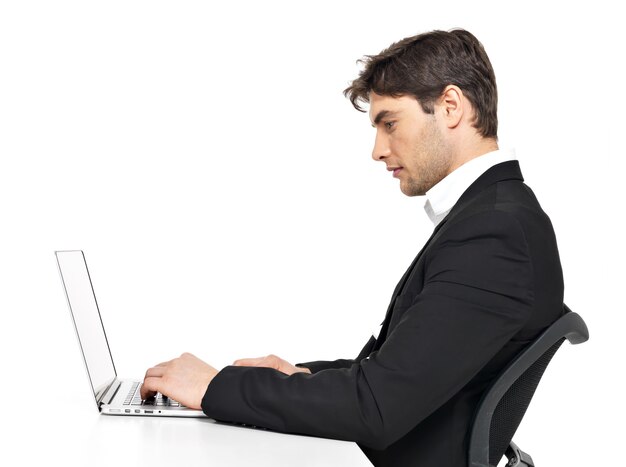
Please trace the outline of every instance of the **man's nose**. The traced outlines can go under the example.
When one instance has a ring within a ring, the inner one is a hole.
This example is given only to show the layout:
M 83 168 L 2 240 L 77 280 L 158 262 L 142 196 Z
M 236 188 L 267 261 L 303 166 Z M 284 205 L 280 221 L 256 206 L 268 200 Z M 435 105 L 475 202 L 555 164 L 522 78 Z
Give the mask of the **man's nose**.
M 383 135 L 377 132 L 375 140 L 374 147 L 372 153 L 372 158 L 376 161 L 380 161 L 384 158 L 388 157 L 390 154 L 390 150 L 387 138 Z

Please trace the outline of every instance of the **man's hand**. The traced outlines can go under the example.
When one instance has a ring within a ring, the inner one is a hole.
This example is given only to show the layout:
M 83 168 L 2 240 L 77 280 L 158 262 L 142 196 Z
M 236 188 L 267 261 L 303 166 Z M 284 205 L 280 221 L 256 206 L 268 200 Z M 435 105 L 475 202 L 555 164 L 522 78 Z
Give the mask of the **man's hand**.
M 190 408 L 201 409 L 201 402 L 209 384 L 218 372 L 216 369 L 189 353 L 183 353 L 180 357 L 160 364 L 147 370 L 141 392 L 142 399 L 154 396 L 158 392 L 173 399 Z
M 269 355 L 264 357 L 241 359 L 237 360 L 232 364 L 236 366 L 266 367 L 275 369 L 285 374 L 290 375 L 299 372 L 311 374 L 311 371 L 307 368 L 301 367 L 297 367 L 282 359 L 274 355 Z

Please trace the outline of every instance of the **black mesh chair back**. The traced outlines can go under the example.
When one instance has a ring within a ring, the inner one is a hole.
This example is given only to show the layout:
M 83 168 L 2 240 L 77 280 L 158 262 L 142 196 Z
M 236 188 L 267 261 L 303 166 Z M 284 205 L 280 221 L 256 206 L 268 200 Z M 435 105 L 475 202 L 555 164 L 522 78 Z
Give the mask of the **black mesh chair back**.
M 468 456 L 468 466 L 473 467 L 495 467 L 505 453 L 509 461 L 508 466 L 534 466 L 532 458 L 521 450 L 511 441 L 524 415 L 539 382 L 548 364 L 566 338 L 572 344 L 578 344 L 587 341 L 589 336 L 587 326 L 579 315 L 573 312 L 564 304 L 565 314 L 547 329 L 515 358 L 503 371 L 486 391 L 477 409 L 470 433 Z

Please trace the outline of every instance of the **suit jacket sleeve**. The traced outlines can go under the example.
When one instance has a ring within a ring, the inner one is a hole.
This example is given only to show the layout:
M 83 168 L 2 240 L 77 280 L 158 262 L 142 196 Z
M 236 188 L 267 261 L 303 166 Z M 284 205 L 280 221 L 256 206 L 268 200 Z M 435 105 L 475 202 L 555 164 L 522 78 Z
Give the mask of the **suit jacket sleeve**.
M 269 368 L 227 366 L 221 370 L 209 385 L 202 401 L 202 410 L 213 419 L 257 425 L 280 431 L 355 441 L 375 449 L 383 449 L 401 437 L 460 390 L 524 325 L 531 315 L 533 300 L 533 273 L 527 243 L 521 226 L 511 214 L 493 210 L 476 214 L 455 223 L 424 255 L 424 282 L 421 290 L 408 290 L 416 295 L 401 313 L 380 348 L 349 367 L 324 369 L 313 374 L 297 373 L 289 376 Z M 409 289 L 420 288 L 410 283 Z

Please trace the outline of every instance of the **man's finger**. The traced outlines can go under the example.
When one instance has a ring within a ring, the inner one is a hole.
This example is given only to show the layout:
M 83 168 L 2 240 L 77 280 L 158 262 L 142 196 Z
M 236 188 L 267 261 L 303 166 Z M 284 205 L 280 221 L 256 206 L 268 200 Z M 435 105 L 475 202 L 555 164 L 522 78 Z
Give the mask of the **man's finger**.
M 142 400 L 144 400 L 150 397 L 154 397 L 157 392 L 160 392 L 161 382 L 161 377 L 146 377 L 141 387 L 140 393 Z
M 162 366 L 161 367 L 157 366 L 158 367 L 149 368 L 146 373 L 145 375 L 146 379 L 148 377 L 162 377 L 166 370 L 166 367 Z
M 235 366 L 255 366 L 259 363 L 264 360 L 265 357 L 261 357 L 259 358 L 248 358 L 236 360 L 233 364 Z

